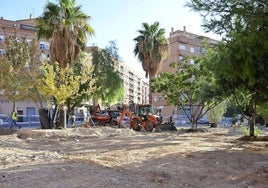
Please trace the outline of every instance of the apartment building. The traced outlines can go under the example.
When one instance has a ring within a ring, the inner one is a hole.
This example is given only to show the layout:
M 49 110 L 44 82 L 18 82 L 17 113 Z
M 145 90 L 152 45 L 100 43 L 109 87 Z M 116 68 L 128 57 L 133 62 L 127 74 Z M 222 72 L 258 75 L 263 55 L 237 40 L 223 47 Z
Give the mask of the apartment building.
M 176 30 L 175 32 L 173 28 L 172 28 L 168 39 L 169 43 L 169 53 L 166 59 L 162 61 L 160 68 L 159 73 L 164 72 L 170 72 L 175 73 L 176 69 L 169 67 L 170 63 L 179 61 L 184 57 L 198 56 L 202 56 L 204 53 L 204 47 L 203 43 L 205 39 L 208 43 L 215 44 L 217 41 L 213 39 L 206 37 L 187 32 L 185 27 L 183 27 L 183 30 Z M 168 116 L 173 116 L 179 114 L 180 114 L 180 109 L 176 106 L 172 106 L 168 105 L 161 94 L 162 93 L 153 93 L 153 106 L 159 110 L 163 116 L 170 117 Z M 194 60 L 190 58 L 189 62 L 190 64 L 194 64 Z
M 125 63 L 118 61 L 115 65 L 115 69 L 120 73 L 124 81 L 124 90 L 125 90 L 123 103 L 127 104 L 131 101 L 138 103 L 148 103 L 148 99 L 149 87 L 148 82 L 139 74 L 133 69 L 126 65 Z M 6 35 L 12 35 L 15 33 L 18 38 L 25 37 L 29 41 L 36 39 L 36 34 L 35 19 L 30 16 L 29 19 L 19 20 L 14 21 L 10 20 L 7 20 L 2 17 L 0 19 L 0 55 L 3 55 L 5 52 L 5 39 Z M 30 101 L 28 102 L 16 102 L 15 106 L 18 111 L 19 115 L 38 115 L 38 109 L 35 104 Z M 36 55 L 36 62 L 40 62 L 40 59 L 49 58 L 49 42 L 44 40 L 38 40 L 39 48 Z M 8 114 L 12 112 L 13 105 L 13 101 L 9 101 L 5 95 L 3 91 L 0 91 L 0 114 Z
M 144 79 L 146 78 L 140 74 L 132 68 L 128 66 L 123 62 L 117 61 L 114 66 L 115 70 L 118 71 L 122 78 L 124 82 L 124 104 L 128 104 L 132 102 L 140 104 L 148 104 L 149 102 L 149 85 L 148 80 Z
M 35 19 L 33 19 L 31 15 L 30 15 L 29 19 L 19 20 L 14 21 L 10 20 L 7 20 L 2 17 L 0 19 L 0 55 L 6 54 L 5 53 L 5 40 L 7 36 L 16 34 L 17 38 L 26 38 L 26 40 L 30 42 L 31 40 L 36 39 L 36 29 L 34 25 Z M 33 102 L 29 101 L 27 102 L 17 102 L 15 103 L 15 107 L 17 110 L 19 115 L 37 115 L 38 113 L 38 108 Z M 8 100 L 3 91 L 1 91 L 0 94 L 0 114 L 8 114 L 12 112 L 14 103 L 13 102 Z M 36 58 L 36 62 L 39 63 L 38 59 L 42 56 L 43 56 L 47 57 L 49 53 L 49 42 L 45 41 L 40 40 L 39 42 L 38 40 L 39 48 L 37 51 Z

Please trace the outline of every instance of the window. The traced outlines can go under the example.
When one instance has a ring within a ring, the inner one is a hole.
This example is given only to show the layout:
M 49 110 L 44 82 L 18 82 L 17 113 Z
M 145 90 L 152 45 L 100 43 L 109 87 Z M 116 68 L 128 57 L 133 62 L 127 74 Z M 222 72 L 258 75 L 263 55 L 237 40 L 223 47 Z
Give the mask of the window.
M 5 37 L 2 35 L 0 35 L 0 41 L 5 41 Z
M 186 50 L 186 46 L 181 44 L 179 46 L 180 51 L 181 50 Z
M 192 64 L 194 64 L 194 59 L 190 59 L 190 64 L 194 65 Z
M 47 42 L 40 42 L 40 44 L 39 45 L 41 50 L 48 50 L 49 48 L 49 43 Z
M 200 54 L 204 54 L 205 50 L 203 47 L 198 47 L 198 53 Z
M 161 96 L 159 96 L 158 99 L 159 101 L 163 101 L 163 97 Z
M 195 49 L 194 51 L 194 47 L 190 47 L 190 52 L 193 53 L 194 53 Z

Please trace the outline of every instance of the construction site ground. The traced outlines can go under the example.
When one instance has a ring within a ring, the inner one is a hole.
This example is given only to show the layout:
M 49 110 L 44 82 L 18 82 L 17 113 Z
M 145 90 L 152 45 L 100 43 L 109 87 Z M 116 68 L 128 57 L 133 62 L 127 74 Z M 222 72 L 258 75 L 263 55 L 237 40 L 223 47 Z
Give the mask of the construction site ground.
M 0 188 L 7 188 L 85 188 L 91 187 L 96 188 L 167 188 L 193 187 L 200 188 L 242 188 L 246 187 L 263 188 L 268 186 L 268 128 L 261 126 L 262 131 L 257 139 L 247 139 L 240 130 L 229 127 L 213 128 L 203 127 L 193 132 L 189 131 L 189 127 L 178 127 L 178 131 L 172 132 L 138 132 L 125 128 L 98 127 L 82 128 L 70 128 L 59 130 L 36 130 L 24 128 L 18 130 L 0 129 Z

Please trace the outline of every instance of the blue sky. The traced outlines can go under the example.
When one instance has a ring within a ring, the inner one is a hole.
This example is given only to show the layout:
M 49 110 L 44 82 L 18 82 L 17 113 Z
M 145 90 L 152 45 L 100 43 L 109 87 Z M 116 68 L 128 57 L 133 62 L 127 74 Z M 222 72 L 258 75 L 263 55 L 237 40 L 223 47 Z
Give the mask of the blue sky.
M 82 10 L 92 18 L 90 23 L 95 32 L 95 36 L 92 36 L 88 41 L 89 45 L 94 44 L 104 49 L 110 40 L 116 40 L 119 50 L 119 54 L 124 62 L 135 69 L 135 70 L 143 73 L 140 62 L 134 57 L 133 50 L 135 44 L 133 40 L 138 34 L 137 31 L 142 28 L 141 26 L 143 22 L 151 24 L 156 21 L 160 21 L 160 27 L 166 29 L 166 37 L 168 37 L 172 27 L 176 30 L 182 30 L 184 25 L 186 27 L 186 31 L 214 38 L 216 37 L 205 33 L 201 29 L 202 19 L 198 13 L 192 11 L 187 7 L 184 6 L 187 0 L 76 0 L 76 5 L 82 5 Z M 47 1 L 48 0 L 1 0 L 0 12 L 0 16 L 6 19 L 11 20 L 27 19 L 31 13 L 35 17 L 40 16 Z M 55 0 L 50 0 L 50 2 L 58 2 Z

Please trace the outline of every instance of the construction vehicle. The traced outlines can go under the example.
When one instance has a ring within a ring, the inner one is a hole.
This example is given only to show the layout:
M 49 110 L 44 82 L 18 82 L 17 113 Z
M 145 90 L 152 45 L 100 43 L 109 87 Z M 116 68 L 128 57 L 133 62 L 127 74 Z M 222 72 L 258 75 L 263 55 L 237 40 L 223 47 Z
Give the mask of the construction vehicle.
M 156 132 L 159 132 L 169 130 L 177 130 L 173 123 L 172 122 L 161 124 L 160 118 L 156 115 L 153 113 L 153 109 L 151 105 L 147 104 L 139 104 L 135 105 L 131 105 L 128 109 L 125 105 L 121 113 L 121 115 L 118 121 L 119 128 L 120 127 L 122 127 L 122 121 L 125 116 L 128 116 L 130 120 L 129 127 L 134 130 L 137 131 L 152 131 L 155 129 Z
M 116 122 L 114 115 L 115 117 L 115 113 L 107 110 L 102 110 L 101 111 L 100 106 L 99 104 L 94 107 L 94 112 L 92 118 L 92 119 L 94 123 L 94 124 L 98 125 L 102 125 L 103 126 L 107 124 L 109 124 L 111 126 L 115 126 L 117 124 L 117 120 Z

